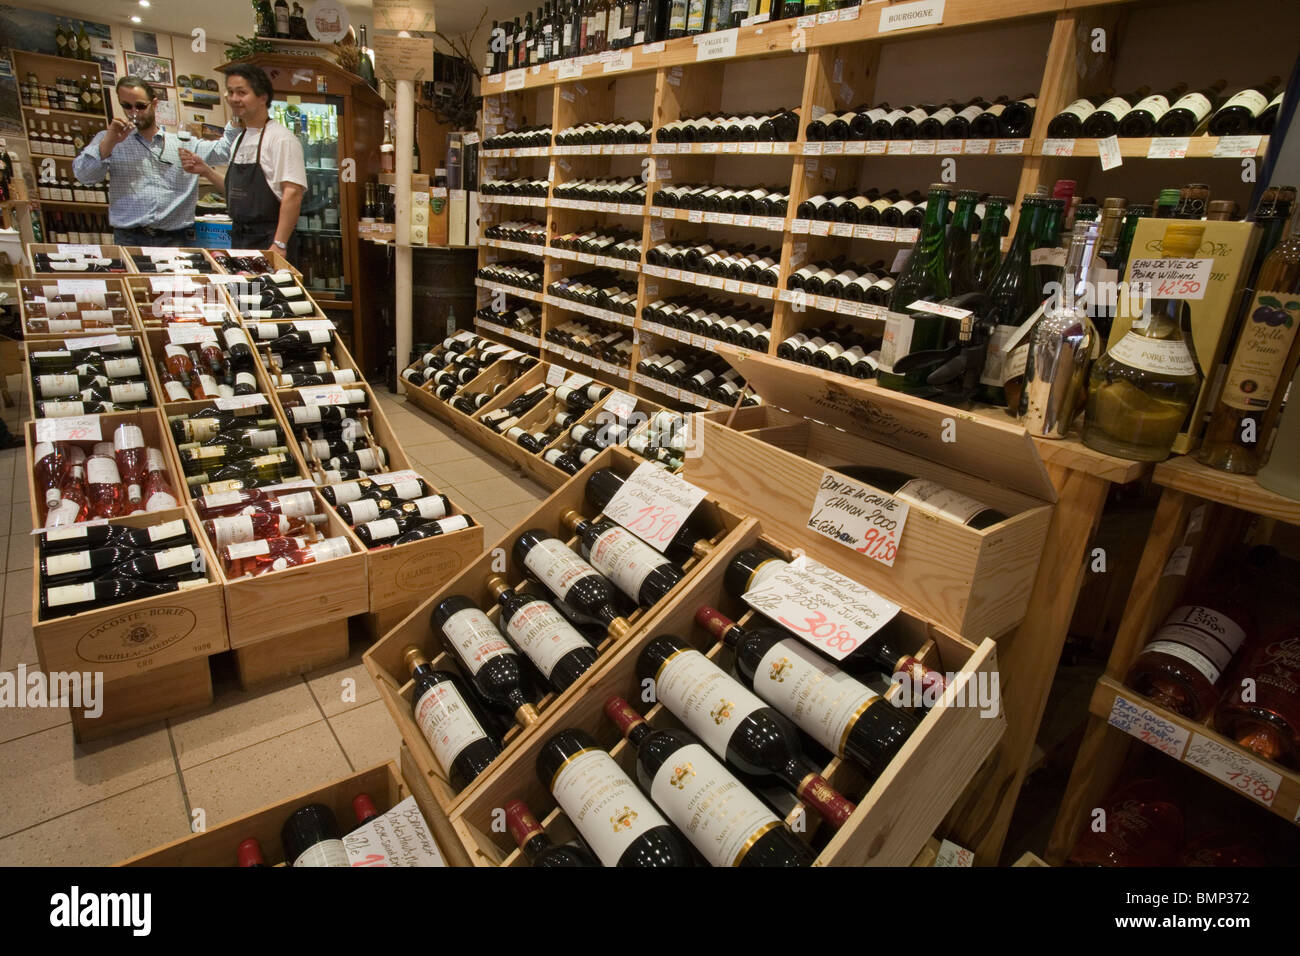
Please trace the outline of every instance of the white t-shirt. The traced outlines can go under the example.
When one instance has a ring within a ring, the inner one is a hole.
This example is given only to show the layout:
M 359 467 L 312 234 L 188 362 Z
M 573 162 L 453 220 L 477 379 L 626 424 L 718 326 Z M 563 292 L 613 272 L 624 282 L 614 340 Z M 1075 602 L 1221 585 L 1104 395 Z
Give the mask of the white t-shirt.
M 265 134 L 266 140 L 261 150 L 260 163 L 268 184 L 278 200 L 283 199 L 283 182 L 296 183 L 306 188 L 307 182 L 302 146 L 295 136 L 284 126 L 269 119 L 263 130 L 247 129 L 237 151 L 231 159 L 232 163 L 248 164 L 257 160 L 259 139 Z

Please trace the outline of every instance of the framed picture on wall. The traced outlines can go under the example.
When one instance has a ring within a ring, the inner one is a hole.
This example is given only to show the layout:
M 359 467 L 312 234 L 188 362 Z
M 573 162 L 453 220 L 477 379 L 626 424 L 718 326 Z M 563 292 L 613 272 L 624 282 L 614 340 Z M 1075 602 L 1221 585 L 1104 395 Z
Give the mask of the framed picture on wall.
M 149 32 L 133 31 L 133 42 L 134 50 L 143 54 L 156 56 L 160 53 L 156 34 Z
M 172 61 L 167 58 L 159 57 L 132 51 L 124 51 L 126 74 L 137 76 L 153 84 L 163 86 L 172 86 L 174 82 L 174 75 Z

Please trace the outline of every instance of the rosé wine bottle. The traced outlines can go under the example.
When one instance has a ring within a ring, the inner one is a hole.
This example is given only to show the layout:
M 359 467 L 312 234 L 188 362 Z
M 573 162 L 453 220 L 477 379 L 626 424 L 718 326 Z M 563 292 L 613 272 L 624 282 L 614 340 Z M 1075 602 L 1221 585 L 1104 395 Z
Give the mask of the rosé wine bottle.
M 245 489 L 218 493 L 201 496 L 194 499 L 194 504 L 201 518 L 208 519 L 234 515 L 247 510 L 263 510 L 263 505 L 269 500 L 266 492 L 256 489 Z
M 258 559 L 265 557 L 269 562 L 297 551 L 304 550 L 310 545 L 306 538 L 299 537 L 272 537 L 253 541 L 232 544 L 222 549 L 220 554 L 229 577 L 251 576 L 258 572 Z
M 125 514 L 124 492 L 120 473 L 115 457 L 112 443 L 99 442 L 86 462 L 86 493 L 92 518 L 111 518 Z
M 150 512 L 179 507 L 179 503 L 167 477 L 167 469 L 161 452 L 155 448 L 146 448 L 146 476 L 144 493 L 145 511 Z
M 66 474 L 69 463 L 64 446 L 58 443 L 41 442 L 37 444 L 33 454 L 35 460 L 34 477 L 37 491 L 44 494 L 47 512 L 57 507 L 62 495 L 61 484 Z
M 59 528 L 86 520 L 88 513 L 87 493 L 85 487 L 85 469 L 86 457 L 84 452 L 79 446 L 73 445 L 68 448 L 68 463 L 61 487 L 61 495 L 58 505 L 48 512 L 45 524 L 45 528 Z
M 147 455 L 143 433 L 139 426 L 124 424 L 115 429 L 113 440 L 114 455 L 120 474 L 126 486 L 126 496 L 131 510 L 142 510 L 143 487 L 147 474 Z

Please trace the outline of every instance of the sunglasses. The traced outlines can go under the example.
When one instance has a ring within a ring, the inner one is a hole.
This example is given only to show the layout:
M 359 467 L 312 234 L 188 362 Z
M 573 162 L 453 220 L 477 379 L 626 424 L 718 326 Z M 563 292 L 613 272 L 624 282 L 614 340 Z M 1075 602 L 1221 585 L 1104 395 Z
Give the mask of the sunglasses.
M 123 111 L 144 111 L 150 108 L 151 103 L 127 103 L 119 101 L 119 104 Z

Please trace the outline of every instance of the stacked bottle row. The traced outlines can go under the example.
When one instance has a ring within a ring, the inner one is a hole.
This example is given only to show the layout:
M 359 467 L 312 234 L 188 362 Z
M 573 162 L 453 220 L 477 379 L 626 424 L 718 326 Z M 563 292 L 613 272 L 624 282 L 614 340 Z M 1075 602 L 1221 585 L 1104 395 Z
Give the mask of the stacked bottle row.
M 198 249 L 152 249 L 146 250 L 137 248 L 127 250 L 137 271 L 144 274 L 212 274 L 215 270 L 204 252 Z
M 119 287 L 102 290 L 70 285 L 62 281 L 36 280 L 19 284 L 26 321 L 26 331 L 30 333 L 61 333 L 129 326 L 133 324 L 125 297 Z
M 370 550 L 399 546 L 464 529 L 475 525 L 469 515 L 452 515 L 453 505 L 446 495 L 436 493 L 413 471 L 399 477 L 381 476 L 381 480 L 362 478 L 333 485 L 323 490 L 342 519 L 349 524 L 360 541 Z
M 656 462 L 675 472 L 680 470 L 684 464 L 688 426 L 686 417 L 678 413 L 665 410 L 655 414 L 643 428 L 633 433 L 625 443 L 628 450 L 647 460 Z
M 778 345 L 777 356 L 786 360 L 862 379 L 874 378 L 879 370 L 881 336 L 868 334 L 848 324 L 841 325 L 833 320 L 789 336 Z
M 547 331 L 544 337 L 547 341 L 559 346 L 565 347 L 597 360 L 625 369 L 630 363 L 633 345 L 630 331 L 621 327 L 611 328 L 598 320 L 584 319 L 573 319 Z
M 579 227 L 578 231 L 552 237 L 550 244 L 553 248 L 599 256 L 622 259 L 631 262 L 639 262 L 641 255 L 641 234 L 611 227 L 594 225 L 586 227 Z
M 352 551 L 345 536 L 322 537 L 321 532 L 328 520 L 314 494 L 300 487 L 296 490 L 270 488 L 220 492 L 198 497 L 193 501 L 204 531 L 220 559 L 227 578 L 243 578 L 346 556 Z
M 78 347 L 75 339 L 32 347 L 28 354 L 36 418 L 56 418 L 151 407 L 154 403 L 148 379 L 145 359 L 137 339 L 118 335 L 115 342 Z
M 488 137 L 482 141 L 482 148 L 486 150 L 549 147 L 552 139 L 552 128 L 548 126 L 528 126 L 513 130 L 509 130 L 497 135 Z
M 779 276 L 781 252 L 779 248 L 751 243 L 732 250 L 714 244 L 710 239 L 698 241 L 663 242 L 651 248 L 646 255 L 647 264 L 742 281 L 763 286 L 776 287 Z
M 754 187 L 684 183 L 660 186 L 654 195 L 654 205 L 667 208 L 784 218 L 787 212 L 789 197 L 788 188 L 760 186 Z
M 484 237 L 491 240 L 502 240 L 531 245 L 544 246 L 546 242 L 546 227 L 545 223 L 529 220 L 520 220 L 497 223 L 486 228 L 483 233 Z
M 646 144 L 650 143 L 650 123 L 637 121 L 628 122 L 616 118 L 611 122 L 590 122 L 561 130 L 555 134 L 555 144 L 561 146 L 581 145 Z M 533 143 L 532 145 L 547 145 L 544 143 Z
M 194 588 L 207 583 L 204 557 L 185 518 L 137 527 L 104 524 L 47 531 L 38 538 L 38 597 L 39 619 L 45 621 L 126 602 Z
M 540 312 L 532 303 L 520 302 L 512 306 L 508 295 L 505 309 L 498 312 L 489 307 L 480 308 L 476 313 L 476 320 L 504 327 L 526 335 L 538 336 L 540 327 Z
M 490 263 L 479 268 L 476 274 L 480 279 L 533 291 L 542 291 L 543 271 L 540 263 L 529 260 L 514 260 L 507 262 Z
M 939 105 L 926 104 L 893 108 L 888 103 L 866 104 L 840 113 L 830 112 L 810 122 L 805 129 L 807 141 L 909 140 L 1026 138 L 1031 134 L 1037 98 L 1031 93 L 1014 100 L 1004 95 L 991 102 L 979 96 L 964 103 L 952 101 Z
M 609 387 L 592 382 L 589 377 L 573 375 L 556 388 L 541 420 L 532 415 L 527 425 L 523 423 L 504 429 L 505 437 L 521 447 L 573 475 L 603 449 L 626 439 L 626 429 L 619 433 L 617 428 L 598 429 L 581 420 L 612 391 Z M 553 447 L 557 441 L 567 435 L 564 448 Z M 580 449 L 566 455 L 566 451 L 575 445 Z
M 46 238 L 49 242 L 68 244 L 111 245 L 113 241 L 113 231 L 106 214 L 83 212 L 77 213 L 66 213 L 59 211 L 47 211 L 45 215 L 45 224 Z
M 484 413 L 480 418 L 480 422 L 502 436 L 511 428 L 516 426 L 521 418 L 549 396 L 553 394 L 552 389 L 543 383 L 528 389 L 501 407 Z
M 163 344 L 163 355 L 155 357 L 155 363 L 166 401 L 210 400 L 255 394 L 261 391 L 254 367 L 252 349 L 243 347 L 248 341 L 241 328 L 233 324 L 222 330 L 234 344 L 233 350 L 219 343 L 214 329 L 212 339 L 189 345 L 169 341 Z
M 264 275 L 276 271 L 263 254 L 247 255 L 231 255 L 228 250 L 220 249 L 210 249 L 209 253 L 225 273 L 249 276 Z
M 349 844 L 353 837 L 343 832 L 332 809 L 324 804 L 317 803 L 304 806 L 294 811 L 281 826 L 280 839 L 284 865 L 292 867 L 335 867 L 374 866 L 374 834 L 368 834 L 359 838 L 359 845 L 365 850 L 353 850 Z M 405 801 L 389 814 L 399 814 L 400 822 L 408 827 L 415 823 L 413 831 L 416 844 L 422 846 L 433 839 L 427 823 L 420 814 L 418 809 Z M 359 828 L 354 833 L 363 833 L 377 819 L 382 819 L 373 799 L 367 793 L 357 793 L 350 802 Z M 239 843 L 234 861 L 238 867 L 255 868 L 267 866 L 261 843 L 256 837 L 249 837 Z M 404 865 L 389 856 L 385 865 Z M 405 865 L 441 865 L 432 862 Z M 389 823 L 385 830 L 392 833 L 393 823 Z
M 178 507 L 178 502 L 171 484 L 165 459 L 160 449 L 147 447 L 143 429 L 139 425 L 123 423 L 116 427 L 111 441 L 90 444 L 58 441 L 37 443 L 33 451 L 33 486 L 38 498 L 39 523 L 47 529 L 63 528 L 93 519 L 105 519 Z
M 656 142 L 669 143 L 777 142 L 794 142 L 798 139 L 800 107 L 790 108 L 777 108 L 766 112 L 745 114 L 713 113 L 675 120 L 664 124 L 655 131 Z
M 480 183 L 479 192 L 485 196 L 503 196 L 528 197 L 546 199 L 550 188 L 550 181 L 545 179 L 520 178 L 512 180 L 487 179 Z
M 300 476 L 297 464 L 288 446 L 286 435 L 276 419 L 265 406 L 252 405 L 246 408 L 224 409 L 213 402 L 185 415 L 168 416 L 168 423 L 192 497 L 231 491 L 243 491 L 275 485 Z
M 878 260 L 869 265 L 846 263 L 842 255 L 832 261 L 817 261 L 792 272 L 787 279 L 785 288 L 810 294 L 881 306 L 890 299 L 897 278 L 888 271 L 883 260 Z
M 52 202 L 87 204 L 107 204 L 109 200 L 109 185 L 107 179 L 99 183 L 84 184 L 73 175 L 71 169 L 51 163 L 48 167 L 42 165 L 38 172 L 37 179 L 38 195 L 40 199 Z
M 103 93 L 99 81 L 99 70 L 96 66 L 93 78 L 82 72 L 79 79 L 57 76 L 54 84 L 44 84 L 30 71 L 20 85 L 20 93 L 23 105 L 31 108 L 86 113 L 102 121 L 104 110 Z
M 1145 85 L 1126 95 L 1117 95 L 1113 89 L 1104 95 L 1078 98 L 1050 121 L 1047 135 L 1052 138 L 1084 138 L 1174 136 L 1208 135 L 1222 136 L 1272 132 L 1280 111 L 1284 87 L 1279 77 L 1273 75 L 1260 84 L 1240 89 L 1230 96 L 1226 95 L 1227 81 L 1222 79 L 1200 90 L 1190 91 L 1186 83 L 1181 82 L 1166 90 L 1156 91 Z
M 800 203 L 796 209 L 796 219 L 916 229 L 922 225 L 928 202 L 919 192 L 913 191 L 903 197 L 896 188 L 883 192 L 873 187 L 862 193 L 855 190 L 817 194 Z M 981 195 L 971 215 L 973 230 L 979 231 L 990 199 L 996 199 L 1005 208 L 1006 198 Z M 1000 234 L 1005 235 L 1009 230 L 1009 221 L 1004 215 L 1001 220 Z M 951 202 L 949 211 L 955 213 L 955 202 Z
M 637 372 L 669 385 L 730 407 L 738 403 L 747 406 L 760 404 L 759 398 L 748 389 L 742 376 L 723 359 L 713 353 L 688 347 L 677 347 L 658 351 L 643 347 L 643 351 L 652 353 L 641 358 L 636 367 Z
M 659 299 L 646 305 L 642 312 L 643 320 L 762 352 L 767 352 L 770 342 L 771 312 L 758 307 L 707 297 L 694 296 Z
M 194 281 L 187 278 L 176 280 L 161 278 L 142 282 L 134 282 L 129 285 L 138 311 L 147 328 L 159 325 L 166 327 L 178 323 L 192 323 L 223 326 L 234 323 L 234 316 L 220 286 L 204 280 Z
M 288 269 L 275 272 L 245 277 L 243 282 L 226 284 L 226 289 L 245 321 L 272 321 L 281 319 L 319 315 L 318 308 Z
M 596 270 L 578 275 L 562 277 L 547 287 L 547 292 L 560 298 L 594 308 L 630 316 L 635 315 L 637 288 L 635 283 L 624 280 L 616 273 L 603 270 Z
M 32 251 L 32 265 L 34 273 L 60 273 L 69 274 L 90 273 L 94 274 L 107 273 L 125 273 L 130 271 L 122 257 L 102 254 L 96 255 L 86 251 Z
M 608 178 L 583 179 L 556 184 L 553 190 L 553 198 L 567 200 L 636 205 L 644 205 L 646 194 L 646 185 L 640 178 L 628 177 L 612 177 Z

